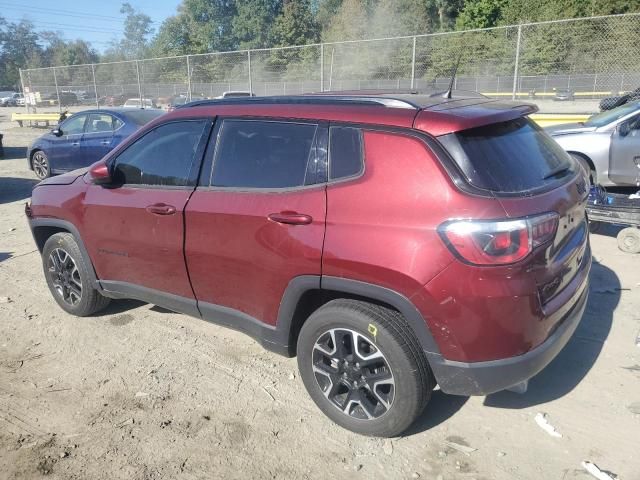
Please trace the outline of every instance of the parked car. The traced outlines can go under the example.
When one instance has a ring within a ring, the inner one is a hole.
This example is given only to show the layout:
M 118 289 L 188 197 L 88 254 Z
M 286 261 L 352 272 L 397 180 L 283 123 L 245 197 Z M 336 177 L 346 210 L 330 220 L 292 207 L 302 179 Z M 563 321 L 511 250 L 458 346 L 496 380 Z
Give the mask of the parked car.
M 640 100 L 640 88 L 636 89 L 623 95 L 616 95 L 602 99 L 599 105 L 600 111 L 610 110 L 625 104 L 636 100 Z
M 574 93 L 572 90 L 566 89 L 557 89 L 554 94 L 553 99 L 555 101 L 573 101 L 575 98 Z
M 572 156 L 581 163 L 589 175 L 591 182 L 607 186 L 635 186 L 640 178 L 640 99 L 592 116 L 583 123 L 577 123 L 556 125 L 546 128 L 547 132 Z
M 424 410 L 436 383 L 447 394 L 483 395 L 509 388 L 524 389 L 528 379 L 544 368 L 566 344 L 579 323 L 586 305 L 591 257 L 585 211 L 587 189 L 584 171 L 526 115 L 537 111 L 532 105 L 471 97 L 399 94 L 391 96 L 308 96 L 207 100 L 175 110 L 147 125 L 91 167 L 44 181 L 36 186 L 26 210 L 51 293 L 63 310 L 78 316 L 90 315 L 107 306 L 110 298 L 135 298 L 246 332 L 270 350 L 297 358 L 301 379 L 317 406 L 338 425 L 362 434 L 384 436 L 400 435 Z
M 152 109 L 156 107 L 152 99 L 144 98 L 143 99 L 137 98 L 130 98 L 124 103 L 123 108 L 134 108 L 138 109 L 143 108 Z
M 190 100 L 187 96 L 178 95 L 171 98 L 167 108 L 168 111 L 173 111 L 175 108 L 183 106 L 189 102 L 205 100 L 206 98 L 203 96 L 196 96 L 192 95 Z
M 46 95 L 42 96 L 40 103 L 46 105 L 56 105 L 59 101 L 60 106 L 71 106 L 78 105 L 79 101 L 77 96 L 75 93 L 66 91 L 61 91 L 57 93 L 56 92 Z
M 29 146 L 27 158 L 29 167 L 39 179 L 43 179 L 50 176 L 90 165 L 104 156 L 143 125 L 163 114 L 160 110 L 107 109 L 85 110 L 68 117 L 50 132 L 39 137 Z
M 2 91 L 4 92 L 0 92 L 0 106 L 5 107 L 12 106 L 15 99 L 17 95 L 22 95 L 18 93 L 11 91 Z
M 108 107 L 121 106 L 125 103 L 127 99 L 134 97 L 139 94 L 131 92 L 133 93 L 125 93 L 121 94 L 111 95 L 104 96 L 99 99 L 99 105 L 103 105 Z
M 226 98 L 247 97 L 255 97 L 255 94 L 251 92 L 247 91 L 226 91 L 221 95 L 215 98 L 221 99 Z

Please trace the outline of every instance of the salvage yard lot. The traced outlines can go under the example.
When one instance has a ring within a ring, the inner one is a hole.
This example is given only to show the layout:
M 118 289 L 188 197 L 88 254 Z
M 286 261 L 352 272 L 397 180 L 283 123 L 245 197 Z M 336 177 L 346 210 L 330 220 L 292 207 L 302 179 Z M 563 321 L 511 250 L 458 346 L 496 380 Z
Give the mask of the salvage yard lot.
M 593 479 L 580 465 L 586 459 L 626 480 L 640 480 L 640 344 L 640 258 L 617 250 L 614 227 L 592 236 L 594 262 L 588 310 L 574 337 L 554 362 L 531 382 L 526 395 L 504 392 L 486 397 L 454 397 L 436 391 L 421 419 L 403 437 L 387 440 L 357 436 L 334 425 L 314 406 L 297 375 L 296 361 L 268 353 L 249 337 L 199 320 L 135 301 L 114 301 L 105 312 L 84 320 L 63 313 L 49 293 L 22 208 L 35 181 L 24 160 L 27 143 L 47 129 L 21 128 L 9 122 L 8 110 L 0 110 L 0 132 L 4 133 L 5 159 L 0 159 L 0 478 L 28 479 L 46 475 L 59 479 L 267 478 Z M 533 420 L 540 411 L 563 437 L 552 437 Z

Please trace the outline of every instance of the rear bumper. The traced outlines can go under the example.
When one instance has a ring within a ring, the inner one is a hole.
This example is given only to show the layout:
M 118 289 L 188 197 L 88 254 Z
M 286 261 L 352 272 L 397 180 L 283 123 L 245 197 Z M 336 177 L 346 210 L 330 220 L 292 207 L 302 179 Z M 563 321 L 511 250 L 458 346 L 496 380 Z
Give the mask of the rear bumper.
M 445 393 L 460 395 L 486 395 L 507 389 L 533 377 L 552 361 L 567 343 L 576 329 L 585 311 L 588 295 L 588 276 L 567 304 L 571 305 L 557 328 L 542 344 L 522 355 L 503 359 L 471 363 L 447 360 L 439 354 L 425 352 L 440 387 Z

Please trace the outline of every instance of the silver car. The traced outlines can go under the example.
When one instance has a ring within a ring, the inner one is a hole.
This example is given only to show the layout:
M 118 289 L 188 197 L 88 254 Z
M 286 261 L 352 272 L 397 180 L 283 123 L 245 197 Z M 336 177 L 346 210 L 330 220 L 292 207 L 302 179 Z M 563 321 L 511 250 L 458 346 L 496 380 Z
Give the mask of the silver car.
M 573 124 L 554 125 L 545 129 L 569 154 L 580 162 L 590 174 L 592 183 L 598 183 L 605 186 L 636 186 L 640 180 L 640 101 L 634 101 L 610 110 L 591 116 L 587 121 Z

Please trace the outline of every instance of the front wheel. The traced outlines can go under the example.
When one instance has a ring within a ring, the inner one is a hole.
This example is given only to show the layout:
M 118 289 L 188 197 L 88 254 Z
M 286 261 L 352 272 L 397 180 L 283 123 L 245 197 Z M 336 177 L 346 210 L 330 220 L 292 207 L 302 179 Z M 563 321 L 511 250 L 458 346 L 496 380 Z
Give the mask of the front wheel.
M 301 377 L 309 394 L 316 404 L 328 417 L 341 426 L 356 433 L 373 436 L 390 437 L 399 435 L 411 425 L 424 409 L 436 383 L 424 355 L 413 333 L 403 317 L 398 312 L 376 305 L 360 301 L 340 299 L 329 302 L 312 314 L 302 327 L 297 344 L 297 357 Z
M 51 236 L 45 243 L 42 253 L 43 268 L 48 286 L 57 303 L 68 313 L 78 316 L 87 316 L 97 312 L 107 306 L 110 299 L 103 296 L 93 287 L 90 272 L 91 266 L 83 256 L 77 243 L 71 233 L 58 233 Z
M 33 154 L 32 159 L 32 164 L 33 170 L 35 174 L 38 178 L 42 180 L 47 178 L 51 176 L 51 170 L 49 162 L 46 154 L 42 150 L 38 150 Z

